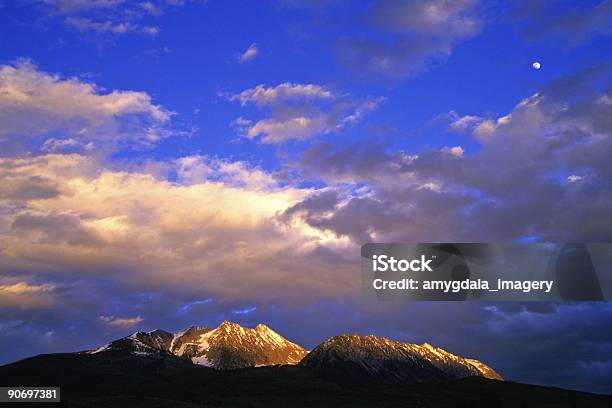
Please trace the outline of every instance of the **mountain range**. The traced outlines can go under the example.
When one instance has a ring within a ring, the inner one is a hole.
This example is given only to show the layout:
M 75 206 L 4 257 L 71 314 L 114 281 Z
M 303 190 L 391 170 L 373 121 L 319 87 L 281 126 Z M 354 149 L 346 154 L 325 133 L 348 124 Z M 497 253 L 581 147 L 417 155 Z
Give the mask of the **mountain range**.
M 149 332 L 137 332 L 127 337 L 121 338 L 88 353 L 95 354 L 123 351 L 134 355 L 173 356 L 188 360 L 193 363 L 218 369 L 232 369 L 278 365 L 301 365 L 329 373 L 336 373 L 358 378 L 397 383 L 437 381 L 470 377 L 480 377 L 501 380 L 501 376 L 489 366 L 477 360 L 462 358 L 427 343 L 421 345 L 399 342 L 370 335 L 362 336 L 357 334 L 333 336 L 316 347 L 310 352 L 285 338 L 265 325 L 260 324 L 253 328 L 245 328 L 236 323 L 225 321 L 216 328 L 194 326 L 174 334 L 160 329 Z
M 285 338 L 265 325 L 248 328 L 229 322 L 224 322 L 215 328 L 193 326 L 177 333 L 160 330 L 134 333 L 93 350 L 34 356 L 0 367 L 0 383 L 4 386 L 61 386 L 61 406 L 87 408 L 110 407 L 175 407 L 184 408 L 207 407 L 393 407 L 406 406 L 438 408 L 443 407 L 612 407 L 612 397 L 504 381 L 496 371 L 480 361 L 460 357 L 426 343 L 421 345 L 399 342 L 370 335 L 344 334 L 331 337 L 309 351 Z

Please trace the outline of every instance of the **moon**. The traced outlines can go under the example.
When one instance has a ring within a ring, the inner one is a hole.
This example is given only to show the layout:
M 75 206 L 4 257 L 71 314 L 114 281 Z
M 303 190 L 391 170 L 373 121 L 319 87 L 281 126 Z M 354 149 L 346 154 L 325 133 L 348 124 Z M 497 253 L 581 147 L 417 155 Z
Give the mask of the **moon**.
M 538 62 L 533 62 L 532 67 L 537 70 L 539 70 L 541 68 L 541 64 Z

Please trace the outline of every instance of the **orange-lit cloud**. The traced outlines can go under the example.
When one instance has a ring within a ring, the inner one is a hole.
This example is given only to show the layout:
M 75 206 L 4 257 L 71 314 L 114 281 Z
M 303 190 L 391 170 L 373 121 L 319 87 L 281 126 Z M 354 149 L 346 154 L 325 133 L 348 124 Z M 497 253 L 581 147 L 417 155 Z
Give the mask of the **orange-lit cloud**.
M 54 302 L 54 296 L 53 292 L 57 289 L 57 285 L 50 283 L 44 283 L 40 284 L 30 283 L 14 279 L 2 278 L 0 281 L 0 307 L 7 308 L 27 309 L 40 308 L 46 308 L 51 306 Z
M 182 159 L 170 164 L 184 183 L 171 182 L 142 171 L 113 171 L 83 155 L 50 154 L 30 158 L 0 159 L 0 183 L 19 181 L 21 187 L 10 190 L 0 200 L 0 227 L 4 231 L 0 238 L 0 268 L 5 269 L 9 265 L 54 271 L 74 276 L 110 279 L 133 288 L 170 288 L 197 296 L 214 296 L 226 301 L 251 299 L 256 300 L 305 299 L 309 296 L 345 292 L 347 284 L 335 285 L 348 273 L 355 273 L 312 255 L 321 244 L 346 250 L 348 241 L 326 234 L 299 221 L 287 223 L 278 221 L 279 214 L 304 199 L 312 190 L 280 186 L 270 174 L 241 162 L 218 161 L 199 156 Z M 31 193 L 24 196 L 28 184 L 32 186 Z

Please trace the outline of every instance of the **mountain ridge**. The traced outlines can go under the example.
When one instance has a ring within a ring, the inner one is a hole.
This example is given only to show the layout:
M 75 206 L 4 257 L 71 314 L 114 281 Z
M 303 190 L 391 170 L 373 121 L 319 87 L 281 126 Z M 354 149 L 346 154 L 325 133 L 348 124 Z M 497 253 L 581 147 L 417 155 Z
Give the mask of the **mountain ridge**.
M 612 396 L 590 394 L 582 392 L 475 377 L 471 377 L 448 381 L 400 384 L 381 383 L 374 381 L 355 381 L 351 378 L 327 376 L 316 370 L 300 365 L 286 365 L 230 370 L 220 370 L 198 365 L 169 354 L 171 358 L 115 352 L 106 354 L 68 353 L 49 354 L 32 357 L 0 367 L 0 383 L 6 386 L 22 387 L 53 384 L 61 387 L 62 406 L 72 406 L 92 408 L 128 408 L 141 407 L 154 408 L 183 407 L 188 408 L 233 406 L 260 408 L 283 407 L 349 407 L 354 408 L 414 406 L 431 408 L 454 407 L 488 408 L 493 407 L 519 408 L 530 407 L 576 407 L 607 408 L 612 406 Z
M 285 364 L 296 364 L 306 355 L 307 351 L 298 345 L 289 341 L 265 325 L 259 324 L 254 328 L 246 328 L 229 321 L 224 321 L 216 329 L 203 326 L 191 326 L 186 329 L 173 334 L 159 329 L 148 332 L 136 332 L 129 336 L 116 340 L 88 353 L 95 354 L 110 351 L 121 351 L 128 352 L 138 355 L 162 355 L 166 353 L 180 358 L 189 359 L 195 364 L 222 369 L 228 369 Z
M 176 333 L 172 333 L 159 329 L 148 332 L 139 331 L 87 353 L 123 352 L 143 356 L 177 357 L 199 365 L 220 369 L 232 369 L 276 365 L 301 365 L 339 375 L 358 376 L 390 382 L 416 382 L 439 381 L 473 376 L 499 380 L 503 379 L 493 368 L 478 360 L 460 357 L 428 343 L 421 344 L 403 343 L 373 335 L 343 334 L 332 336 L 310 351 L 288 340 L 264 324 L 259 324 L 251 329 L 226 320 L 215 328 L 194 325 Z
M 117 408 L 141 406 L 166 408 L 171 407 L 209 407 L 243 406 L 267 408 L 277 407 L 383 407 L 416 406 L 435 408 L 452 406 L 482 408 L 497 406 L 520 408 L 527 406 L 550 407 L 610 407 L 612 397 L 555 388 L 488 379 L 497 374 L 493 369 L 477 360 L 462 358 L 427 343 L 420 344 L 402 343 L 380 337 L 351 334 L 332 336 L 313 349 L 299 364 L 259 366 L 252 359 L 247 366 L 229 370 L 227 365 L 212 367 L 193 363 L 187 349 L 198 353 L 201 338 L 215 342 L 218 334 L 221 344 L 238 336 L 243 340 L 253 343 L 253 339 L 279 341 L 274 335 L 279 335 L 263 324 L 249 329 L 228 321 L 219 328 L 193 326 L 176 333 L 159 330 L 135 333 L 94 350 L 71 353 L 44 354 L 0 366 L 0 383 L 16 387 L 56 384 L 61 387 L 63 401 L 71 406 L 95 408 L 112 406 Z M 182 349 L 184 354 L 181 358 L 170 351 Z M 473 376 L 474 365 L 482 372 Z
M 383 382 L 397 383 L 434 382 L 470 377 L 480 377 L 497 380 L 502 380 L 501 376 L 489 366 L 477 360 L 462 358 L 439 348 L 435 348 L 427 343 L 420 345 L 409 343 L 403 343 L 388 339 L 371 335 L 363 336 L 356 334 L 343 334 L 331 337 L 316 347 L 301 361 L 300 365 L 306 366 L 330 375 L 339 376 L 348 376 L 357 379 L 373 379 Z

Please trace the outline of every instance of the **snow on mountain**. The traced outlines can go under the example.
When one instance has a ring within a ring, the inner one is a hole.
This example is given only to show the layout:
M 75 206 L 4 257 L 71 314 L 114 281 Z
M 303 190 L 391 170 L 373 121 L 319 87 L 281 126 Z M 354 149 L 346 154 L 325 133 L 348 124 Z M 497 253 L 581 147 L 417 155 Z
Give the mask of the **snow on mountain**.
M 235 323 L 225 321 L 215 329 L 201 328 L 191 328 L 173 339 L 171 352 L 178 356 L 190 358 L 194 363 L 220 368 L 235 368 L 284 364 L 297 364 L 307 352 L 302 347 L 287 340 L 268 327 L 261 324 L 252 329 L 243 327 Z
M 475 376 L 501 380 L 501 376 L 490 367 L 478 360 L 462 358 L 427 343 L 421 345 L 399 342 L 374 336 L 362 336 L 355 334 L 333 336 L 309 352 L 300 346 L 289 341 L 265 325 L 260 324 L 253 328 L 247 328 L 225 320 L 216 328 L 193 326 L 174 334 L 161 330 L 138 332 L 88 353 L 121 352 L 145 356 L 164 356 L 188 359 L 196 364 L 221 369 L 225 369 L 277 365 L 303 365 L 329 373 L 363 378 L 373 377 L 384 381 L 396 383 L 438 381 Z
M 113 350 L 122 350 L 141 355 L 158 355 L 166 352 L 178 357 L 187 358 L 197 364 L 222 369 L 227 369 L 284 364 L 296 364 L 308 353 L 305 349 L 287 340 L 265 325 L 261 324 L 252 329 L 243 327 L 235 323 L 226 321 L 214 329 L 194 326 L 173 335 L 162 330 L 157 330 L 150 332 L 137 332 L 125 338 L 117 340 L 90 353 L 96 353 Z
M 136 332 L 127 337 L 116 340 L 108 344 L 88 353 L 95 354 L 107 351 L 120 351 L 129 352 L 138 355 L 161 355 L 169 353 L 169 345 L 173 338 L 173 334 L 162 330 L 156 330 L 149 332 Z
M 483 377 L 491 379 L 499 380 L 503 380 L 500 374 L 495 371 L 494 369 L 483 363 L 477 360 L 467 358 L 464 360 L 476 367 Z

